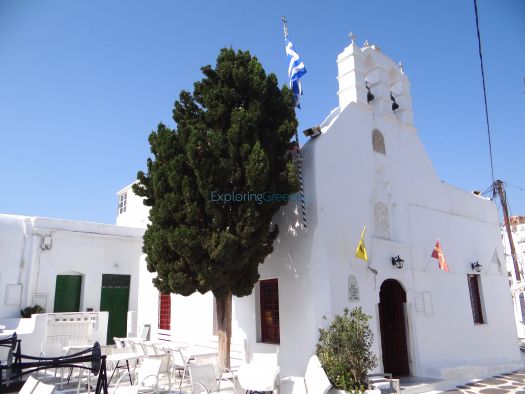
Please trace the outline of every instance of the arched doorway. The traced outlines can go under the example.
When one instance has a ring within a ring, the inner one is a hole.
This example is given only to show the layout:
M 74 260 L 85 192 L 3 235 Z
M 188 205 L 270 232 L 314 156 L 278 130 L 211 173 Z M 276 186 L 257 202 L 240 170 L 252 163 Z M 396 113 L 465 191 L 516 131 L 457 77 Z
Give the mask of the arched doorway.
M 398 281 L 392 279 L 388 279 L 381 284 L 380 293 L 379 313 L 381 336 L 382 353 L 384 372 L 390 372 L 394 377 L 409 376 L 409 371 L 404 309 L 404 305 L 406 302 L 406 293 Z

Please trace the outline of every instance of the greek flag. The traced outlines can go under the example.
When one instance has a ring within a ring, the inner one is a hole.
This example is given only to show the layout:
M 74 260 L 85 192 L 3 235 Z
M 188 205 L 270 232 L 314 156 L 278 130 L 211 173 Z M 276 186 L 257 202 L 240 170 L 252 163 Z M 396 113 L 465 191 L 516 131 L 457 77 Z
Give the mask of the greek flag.
M 288 72 L 290 82 L 289 83 L 294 95 L 294 103 L 296 107 L 300 108 L 300 103 L 299 101 L 302 94 L 302 90 L 301 85 L 299 79 L 306 73 L 306 69 L 303 63 L 298 54 L 295 50 L 293 46 L 292 42 L 286 39 L 286 52 L 290 59 L 289 67 Z

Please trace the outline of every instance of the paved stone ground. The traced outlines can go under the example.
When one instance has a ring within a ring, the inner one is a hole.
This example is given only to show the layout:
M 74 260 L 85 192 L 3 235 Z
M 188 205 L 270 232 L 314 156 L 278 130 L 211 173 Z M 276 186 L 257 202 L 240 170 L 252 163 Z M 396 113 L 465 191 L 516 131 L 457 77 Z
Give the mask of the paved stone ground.
M 457 386 L 456 388 L 441 392 L 444 393 L 467 393 L 471 394 L 475 393 L 492 394 L 525 394 L 525 371 L 513 371 L 515 372 L 493 376 L 495 377 L 480 380 L 472 381 L 463 385 Z

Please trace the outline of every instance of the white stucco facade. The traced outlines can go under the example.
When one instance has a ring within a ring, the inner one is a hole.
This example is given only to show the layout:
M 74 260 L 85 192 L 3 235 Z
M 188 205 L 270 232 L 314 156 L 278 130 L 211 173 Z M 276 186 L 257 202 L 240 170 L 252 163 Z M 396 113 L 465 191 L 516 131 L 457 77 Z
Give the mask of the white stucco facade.
M 304 186 L 307 204 L 308 228 L 300 226 L 299 205 L 292 202 L 274 218 L 280 229 L 274 251 L 259 269 L 261 279 L 277 278 L 279 293 L 280 341 L 278 345 L 261 343 L 258 285 L 250 296 L 233 300 L 233 336 L 236 340 L 245 339 L 250 351 L 277 351 L 282 375 L 302 375 L 318 340 L 318 329 L 328 324 L 323 317 L 330 319 L 347 307 L 361 306 L 372 318 L 371 325 L 376 339 L 373 351 L 379 356 L 379 370 L 383 370 L 382 335 L 379 308 L 381 286 L 388 279 L 396 280 L 406 295 L 402 314 L 410 375 L 452 379 L 461 379 L 514 367 L 521 361 L 513 319 L 513 307 L 506 274 L 497 210 L 492 201 L 443 183 L 436 174 L 412 122 L 412 106 L 408 79 L 403 70 L 375 46 L 359 47 L 352 42 L 338 57 L 339 105 L 321 125 L 321 135 L 309 141 L 302 150 Z M 188 298 L 172 295 L 171 332 L 175 336 L 191 334 L 212 336 L 214 332 L 213 299 L 210 295 L 195 295 Z M 483 267 L 478 278 L 483 324 L 474 323 L 467 276 L 473 274 L 471 264 L 477 260 Z M 431 255 L 438 238 L 451 271 L 443 272 Z M 365 239 L 369 262 L 358 260 L 354 255 L 364 224 L 367 228 Z M 355 277 L 359 290 L 359 301 L 350 301 L 348 285 L 350 276 Z M 147 308 L 153 320 L 158 311 L 150 300 L 139 303 L 139 311 Z M 391 258 L 398 255 L 405 261 L 403 269 L 393 267 Z M 384 142 L 372 142 L 379 130 Z M 399 106 L 394 113 L 390 92 Z M 367 100 L 367 85 L 375 98 Z
M 514 306 L 514 311 L 517 331 L 519 338 L 525 338 L 525 280 L 524 275 L 525 253 L 525 216 L 512 216 L 509 220 L 510 222 L 511 234 L 513 241 L 518 269 L 520 273 L 520 279 L 518 282 L 515 273 L 514 261 L 511 250 L 508 235 L 505 226 L 502 227 L 502 237 L 504 246 L 506 266 L 510 283 Z
M 135 194 L 132 189 L 132 183 L 116 193 L 118 206 L 117 207 L 117 212 L 116 225 L 121 226 L 126 226 L 140 228 L 146 228 L 148 222 L 149 208 L 143 204 L 143 199 Z
M 10 330 L 26 337 L 24 351 L 37 355 L 40 351 L 39 340 L 30 346 L 34 338 L 48 338 L 52 330 L 44 317 L 39 324 L 28 325 L 25 319 L 20 320 L 20 310 L 38 304 L 45 307 L 47 313 L 54 312 L 57 277 L 62 276 L 70 276 L 81 277 L 79 309 L 71 312 L 94 312 L 93 323 L 88 335 L 91 340 L 99 340 L 105 344 L 108 314 L 97 314 L 101 306 L 102 282 L 103 275 L 124 275 L 130 277 L 128 307 L 128 311 L 137 311 L 138 305 L 139 262 L 141 255 L 143 229 L 132 228 L 103 224 L 36 217 L 30 217 L 0 214 L 0 323 Z M 80 320 L 89 315 L 78 315 Z M 38 331 L 27 331 L 30 326 Z M 136 327 L 130 327 L 131 332 L 136 332 Z

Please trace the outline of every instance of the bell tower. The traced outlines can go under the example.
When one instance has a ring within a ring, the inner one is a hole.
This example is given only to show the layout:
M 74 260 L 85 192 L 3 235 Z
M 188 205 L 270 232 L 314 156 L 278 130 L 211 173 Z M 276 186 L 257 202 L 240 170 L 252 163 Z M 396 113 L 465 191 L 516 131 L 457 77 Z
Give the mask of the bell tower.
M 376 115 L 387 115 L 396 117 L 402 122 L 408 125 L 413 125 L 413 119 L 412 102 L 410 94 L 410 84 L 401 63 L 397 64 L 389 57 L 382 53 L 379 47 L 375 45 L 370 45 L 366 40 L 362 48 L 355 44 L 355 35 L 350 33 L 351 44 L 337 57 L 339 90 L 339 108 L 341 112 L 351 103 L 362 103 L 370 106 Z

